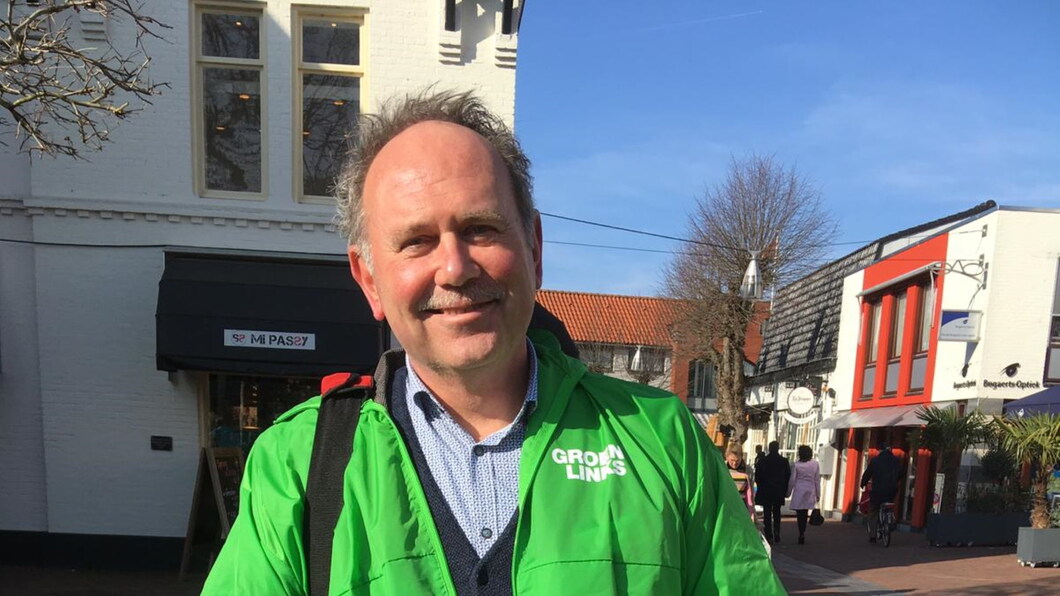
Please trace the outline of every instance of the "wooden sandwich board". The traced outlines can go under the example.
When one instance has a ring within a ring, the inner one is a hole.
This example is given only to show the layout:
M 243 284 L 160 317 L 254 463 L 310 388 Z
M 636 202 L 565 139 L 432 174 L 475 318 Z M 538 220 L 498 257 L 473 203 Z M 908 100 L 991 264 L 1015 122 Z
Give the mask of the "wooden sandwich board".
M 213 561 L 229 533 L 238 513 L 239 489 L 244 467 L 243 451 L 239 447 L 207 448 L 202 450 L 200 458 L 180 570 L 180 579 L 185 576 L 195 546 L 209 545 L 209 567 Z

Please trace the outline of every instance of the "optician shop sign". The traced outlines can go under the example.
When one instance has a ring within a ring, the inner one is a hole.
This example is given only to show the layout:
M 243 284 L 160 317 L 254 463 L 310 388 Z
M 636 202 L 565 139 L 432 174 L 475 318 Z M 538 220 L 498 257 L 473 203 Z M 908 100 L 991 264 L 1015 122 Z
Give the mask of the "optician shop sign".
M 315 334 L 311 333 L 282 332 L 254 330 L 224 329 L 224 346 L 231 347 L 300 350 L 315 350 Z
M 938 338 L 941 341 L 954 341 L 973 342 L 979 340 L 979 332 L 981 312 L 964 310 L 943 310 L 941 314 L 941 321 Z

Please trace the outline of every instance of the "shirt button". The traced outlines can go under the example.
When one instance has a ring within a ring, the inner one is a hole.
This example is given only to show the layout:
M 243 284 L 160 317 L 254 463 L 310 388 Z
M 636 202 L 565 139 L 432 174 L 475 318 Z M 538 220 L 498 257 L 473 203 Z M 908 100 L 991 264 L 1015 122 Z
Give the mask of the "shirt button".
M 491 529 L 487 527 L 488 528 L 482 528 L 480 534 L 483 538 L 488 539 L 492 537 L 493 533 Z
M 475 456 L 483 456 L 486 450 L 484 446 L 480 445 L 477 445 L 473 447 L 473 452 Z
M 477 575 L 477 584 L 480 586 L 486 586 L 488 583 L 488 573 L 486 569 L 482 568 Z

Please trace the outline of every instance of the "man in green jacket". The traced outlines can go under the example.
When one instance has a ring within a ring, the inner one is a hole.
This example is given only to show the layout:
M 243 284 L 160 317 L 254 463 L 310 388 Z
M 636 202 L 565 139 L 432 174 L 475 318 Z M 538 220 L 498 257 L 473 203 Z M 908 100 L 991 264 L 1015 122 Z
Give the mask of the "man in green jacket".
M 343 480 L 343 506 L 334 533 L 328 594 L 445 594 L 784 594 L 779 579 L 716 451 L 676 395 L 595 374 L 561 352 L 554 336 L 526 332 L 542 275 L 542 237 L 539 217 L 533 205 L 528 161 L 511 132 L 472 95 L 443 92 L 404 98 L 359 123 L 357 144 L 340 180 L 338 222 L 349 239 L 350 268 L 378 319 L 385 319 L 406 352 L 387 358 L 377 374 L 376 399 L 363 405 Z M 308 584 L 303 530 L 304 496 L 320 398 L 314 398 L 285 414 L 259 438 L 250 454 L 241 489 L 241 511 L 204 587 L 204 595 L 306 595 Z

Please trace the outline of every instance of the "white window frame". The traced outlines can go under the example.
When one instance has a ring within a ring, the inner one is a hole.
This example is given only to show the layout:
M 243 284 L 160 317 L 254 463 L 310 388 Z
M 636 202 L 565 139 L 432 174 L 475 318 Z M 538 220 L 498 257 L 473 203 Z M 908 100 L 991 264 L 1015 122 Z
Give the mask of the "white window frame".
M 268 115 L 267 88 L 268 80 L 266 58 L 267 54 L 266 35 L 267 23 L 266 4 L 254 2 L 201 1 L 191 3 L 190 26 L 192 67 L 191 71 L 192 145 L 193 175 L 196 195 L 205 198 L 252 200 L 262 201 L 268 198 Z M 242 192 L 207 189 L 206 184 L 204 117 L 203 110 L 203 69 L 210 66 L 234 67 L 259 70 L 260 91 L 261 179 L 261 192 Z M 202 56 L 202 34 L 201 17 L 203 13 L 236 14 L 257 17 L 259 24 L 259 57 L 255 59 L 229 58 Z
M 293 195 L 298 203 L 335 205 L 334 197 L 329 196 L 307 195 L 303 192 L 303 87 L 302 82 L 304 74 L 334 74 L 359 77 L 359 105 L 362 114 L 367 110 L 368 89 L 367 44 L 369 37 L 368 10 L 359 8 L 339 9 L 327 7 L 293 6 L 292 11 L 292 47 L 293 125 L 292 129 L 293 163 L 292 173 Z M 311 63 L 302 61 L 302 46 L 303 22 L 307 19 L 333 19 L 346 22 L 355 22 L 359 24 L 359 65 L 348 65 L 328 63 Z

